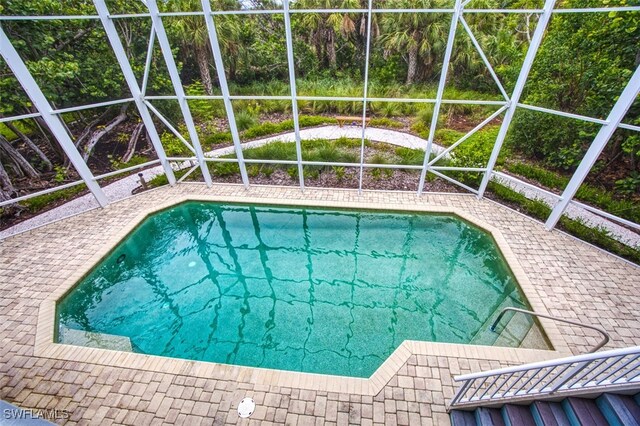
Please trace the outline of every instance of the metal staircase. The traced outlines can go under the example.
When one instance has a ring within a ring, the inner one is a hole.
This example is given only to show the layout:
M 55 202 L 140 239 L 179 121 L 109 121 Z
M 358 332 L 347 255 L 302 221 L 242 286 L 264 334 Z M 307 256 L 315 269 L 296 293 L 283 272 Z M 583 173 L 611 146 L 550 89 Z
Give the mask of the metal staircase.
M 455 381 L 462 382 L 449 407 L 452 425 L 559 425 L 633 425 L 640 426 L 640 346 L 576 356 L 454 377 Z

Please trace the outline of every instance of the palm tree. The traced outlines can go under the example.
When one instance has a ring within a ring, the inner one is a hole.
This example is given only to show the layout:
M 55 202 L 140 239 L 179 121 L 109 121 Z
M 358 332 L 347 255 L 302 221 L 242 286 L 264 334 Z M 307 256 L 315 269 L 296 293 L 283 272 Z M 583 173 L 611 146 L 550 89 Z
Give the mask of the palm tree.
M 430 13 L 409 13 L 384 14 L 381 18 L 381 33 L 379 41 L 383 48 L 386 56 L 395 53 L 401 53 L 408 66 L 406 84 L 411 84 L 415 82 L 419 65 L 423 65 L 432 69 L 436 55 L 445 49 L 449 22 L 443 15 Z M 447 8 L 445 0 L 391 0 L 386 4 L 390 8 Z
M 326 60 L 332 69 L 337 68 L 337 52 L 336 43 L 340 35 L 343 39 L 347 39 L 356 32 L 356 15 L 348 13 L 333 13 L 329 14 L 323 13 L 311 13 L 304 14 L 302 19 L 303 27 L 309 30 L 307 40 L 313 45 L 319 62 L 323 62 Z M 329 9 L 336 8 L 335 3 L 330 0 L 301 0 L 294 3 L 295 7 L 301 9 Z M 343 0 L 338 7 L 344 9 L 355 9 L 360 8 L 360 0 Z
M 192 54 L 195 58 L 197 63 L 201 81 L 207 95 L 213 95 L 213 86 L 209 63 L 210 53 L 209 35 L 205 21 L 202 16 L 180 16 L 171 22 L 171 28 L 174 34 L 180 41 L 184 54 Z M 217 33 L 220 46 L 224 58 L 231 61 L 230 70 L 234 71 L 233 62 L 238 50 L 239 29 L 237 17 L 228 17 L 229 19 L 221 19 L 217 21 Z M 201 7 L 199 0 L 172 0 L 171 5 L 172 10 L 187 11 L 200 11 Z M 212 4 L 213 10 L 227 10 L 234 7 L 235 3 L 225 0 L 220 0 Z

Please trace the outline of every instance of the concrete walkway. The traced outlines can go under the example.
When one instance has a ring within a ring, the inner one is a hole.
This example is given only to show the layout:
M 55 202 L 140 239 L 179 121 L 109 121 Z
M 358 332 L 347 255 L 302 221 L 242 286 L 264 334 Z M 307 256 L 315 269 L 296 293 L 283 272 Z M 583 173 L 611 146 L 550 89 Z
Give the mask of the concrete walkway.
M 98 207 L 97 203 L 91 194 L 87 194 L 0 232 L 0 239 L 67 217 Z M 565 213 L 569 218 L 582 220 L 589 227 L 599 227 L 608 231 L 613 238 L 631 247 L 640 247 L 640 235 L 609 220 L 578 207 L 569 205 Z M 393 145 L 415 149 L 426 149 L 427 141 L 419 137 L 399 131 L 368 127 L 365 133 L 365 138 L 371 141 L 388 143 Z M 302 140 L 317 139 L 325 139 L 334 140 L 343 137 L 360 139 L 362 135 L 361 126 L 322 126 L 313 128 L 301 129 L 300 134 Z M 110 202 L 116 201 L 131 196 L 131 191 L 139 185 L 139 179 L 136 173 L 121 179 L 102 188 Z M 520 193 L 530 199 L 536 199 L 550 206 L 555 205 L 555 200 L 542 191 L 536 191 L 514 182 L 494 176 L 493 180 Z M 296 141 L 294 132 L 264 138 L 241 144 L 244 149 L 256 148 L 275 141 L 290 142 Z M 214 158 L 233 153 L 235 148 L 231 146 L 204 153 L 209 157 Z M 158 175 L 163 173 L 162 167 L 158 166 L 142 171 L 144 177 L 147 181 Z M 431 147 L 435 154 L 442 152 L 445 148 L 435 144 Z M 188 163 L 173 165 L 176 170 L 188 167 Z

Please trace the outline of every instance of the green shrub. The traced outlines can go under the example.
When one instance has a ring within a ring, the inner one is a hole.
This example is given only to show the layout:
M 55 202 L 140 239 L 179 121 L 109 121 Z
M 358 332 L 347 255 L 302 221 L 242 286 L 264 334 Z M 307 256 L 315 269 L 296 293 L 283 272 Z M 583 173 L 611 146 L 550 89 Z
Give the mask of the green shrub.
M 243 131 L 257 124 L 257 119 L 254 114 L 246 111 L 241 111 L 235 114 L 236 124 L 239 131 Z
M 192 154 L 185 144 L 172 133 L 168 132 L 163 132 L 161 136 L 161 142 L 166 154 L 170 157 L 189 156 Z
M 244 131 L 242 135 L 244 139 L 254 139 L 262 136 L 275 134 L 283 132 L 283 126 L 278 124 L 269 122 L 266 122 L 261 124 L 256 125 L 243 129 Z
M 85 184 L 79 184 L 79 185 L 38 196 L 20 202 L 20 205 L 24 206 L 29 212 L 34 213 L 38 212 L 48 206 L 52 203 L 63 200 L 67 200 L 86 189 Z
M 212 146 L 223 143 L 232 142 L 232 136 L 230 132 L 217 132 L 206 135 L 203 139 L 203 141 L 206 146 Z
M 399 157 L 399 163 L 403 165 L 422 165 L 424 161 L 425 153 L 423 150 L 418 149 L 414 149 L 403 147 L 399 147 L 395 149 L 395 155 Z
M 456 130 L 443 128 L 444 129 L 437 129 L 435 135 L 434 141 L 438 144 L 447 147 L 452 145 L 465 135 L 465 133 Z
M 221 177 L 225 177 L 241 173 L 240 172 L 239 166 L 237 163 L 223 162 L 209 162 L 209 170 L 213 176 Z
M 369 125 L 374 127 L 397 128 L 401 128 L 405 126 L 402 122 L 384 117 L 379 117 L 377 118 L 372 118 L 369 123 Z

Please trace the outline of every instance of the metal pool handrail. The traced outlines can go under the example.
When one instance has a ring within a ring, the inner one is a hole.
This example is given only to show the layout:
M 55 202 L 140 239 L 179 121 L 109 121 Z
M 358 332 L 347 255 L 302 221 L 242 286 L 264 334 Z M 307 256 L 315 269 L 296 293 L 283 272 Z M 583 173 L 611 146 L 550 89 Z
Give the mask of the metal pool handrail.
M 620 389 L 627 387 L 636 388 L 640 383 L 640 346 L 581 355 L 469 374 L 454 377 L 455 382 L 463 382 L 454 396 L 448 409 L 463 407 L 480 406 L 489 404 L 504 403 L 510 400 L 531 400 L 563 394 L 606 391 L 613 388 Z
M 591 349 L 588 353 L 594 353 L 609 342 L 610 338 L 609 334 L 603 329 L 599 327 L 557 317 L 552 316 L 514 307 L 507 307 L 502 310 L 490 328 L 491 330 L 495 332 L 496 327 L 507 311 L 513 311 L 533 316 L 547 318 L 556 321 L 591 329 L 603 334 L 603 338 L 601 342 Z

